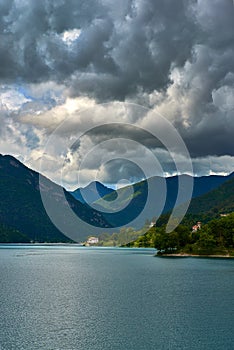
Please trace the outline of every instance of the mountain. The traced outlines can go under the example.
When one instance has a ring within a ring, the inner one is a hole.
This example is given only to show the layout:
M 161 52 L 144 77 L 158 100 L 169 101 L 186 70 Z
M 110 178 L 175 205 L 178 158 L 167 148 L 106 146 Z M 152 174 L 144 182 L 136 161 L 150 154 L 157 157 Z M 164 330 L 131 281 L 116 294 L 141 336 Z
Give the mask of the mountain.
M 221 243 L 223 244 L 225 239 L 230 239 L 228 246 L 233 249 L 233 238 L 234 206 L 234 177 L 227 177 L 230 178 L 218 187 L 203 195 L 192 199 L 187 212 L 181 223 L 172 233 L 171 238 L 177 233 L 182 237 L 184 236 L 181 234 L 186 232 L 191 235 L 192 228 L 199 220 L 201 223 L 201 232 L 199 229 L 199 232 L 208 234 L 208 239 L 210 234 L 214 235 L 214 238 L 220 240 L 222 237 L 222 242 L 216 243 L 214 247 L 218 248 Z M 167 223 L 171 212 L 162 215 L 157 221 L 156 225 L 145 231 L 145 234 L 139 237 L 134 241 L 130 242 L 127 246 L 142 247 L 146 247 L 155 246 L 156 235 L 159 236 L 169 237 L 170 233 L 166 235 L 165 226 Z M 194 233 L 195 238 L 199 239 L 200 236 Z M 219 248 L 215 253 L 220 252 Z M 200 253 L 194 250 L 193 253 Z M 200 242 L 195 241 L 196 245 Z
M 221 214 L 225 214 L 229 213 L 234 212 L 234 177 L 228 180 L 217 188 L 207 193 L 202 196 L 192 199 L 188 210 L 186 215 L 185 220 L 189 221 L 189 218 L 195 218 L 201 221 L 206 222 L 211 219 L 219 217 Z
M 17 230 L 31 240 L 41 242 L 70 242 L 72 238 L 69 238 L 62 233 L 52 223 L 45 210 L 43 205 L 39 188 L 39 173 L 28 168 L 12 156 L 7 155 L 5 156 L 0 155 L 0 224 L 12 229 Z M 94 224 L 99 227 L 108 227 L 110 226 L 103 216 L 98 212 L 74 199 L 72 195 L 62 188 L 45 177 L 41 176 L 40 179 L 42 193 L 55 217 L 59 220 L 65 234 L 77 240 L 81 241 L 87 238 L 88 234 L 82 225 L 78 226 L 77 222 L 74 218 L 67 215 L 67 205 L 85 222 L 90 224 L 92 228 Z M 61 194 L 65 194 L 65 199 Z
M 154 217 L 158 217 L 162 211 L 162 213 L 166 213 L 174 207 L 177 197 L 179 179 L 183 178 L 183 183 L 185 184 L 192 179 L 189 175 L 181 175 L 167 178 L 157 177 L 153 177 L 135 184 L 131 187 L 127 186 L 104 196 L 102 199 L 93 203 L 93 207 L 101 211 L 105 210 L 111 212 L 104 215 L 108 221 L 115 225 L 125 225 L 132 220 L 135 228 L 142 227 L 147 219 L 151 220 Z M 227 176 L 223 176 L 213 175 L 193 178 L 194 184 L 192 197 L 195 198 L 204 194 L 216 188 L 228 180 L 234 178 L 234 173 Z M 181 189 L 181 201 L 177 204 L 181 204 L 186 201 L 187 190 L 186 186 Z M 163 185 L 166 185 L 166 200 L 164 197 Z M 144 209 L 145 205 L 148 201 L 150 205 Z M 160 203 L 164 203 L 165 201 L 164 207 L 160 207 Z M 132 196 L 133 197 L 129 204 L 128 203 Z
M 90 183 L 90 184 L 83 188 L 79 188 L 69 193 L 74 197 L 74 198 L 78 200 L 82 203 L 86 203 L 91 204 L 96 201 L 105 196 L 113 192 L 114 190 L 110 188 L 107 187 L 101 183 L 97 181 L 94 181 Z
M 0 243 L 30 243 L 30 239 L 19 231 L 10 227 L 0 224 Z
M 186 214 L 182 222 L 184 224 L 190 227 L 197 221 L 201 221 L 203 224 L 213 219 L 217 218 L 221 215 L 230 214 L 228 213 L 234 212 L 234 177 L 228 176 L 226 181 L 218 187 L 203 195 L 192 199 Z M 157 222 L 157 226 L 161 226 L 167 222 L 170 215 L 170 211 L 167 213 L 162 215 Z
M 41 175 L 41 193 L 39 187 L 39 173 L 28 168 L 13 157 L 0 155 L 0 226 L 0 240 L 6 241 L 6 237 L 15 237 L 16 231 L 24 240 L 43 242 L 69 242 L 72 238 L 77 241 L 83 241 L 90 235 L 96 234 L 96 227 L 107 228 L 114 226 L 125 226 L 129 224 L 135 228 L 142 227 L 147 219 L 159 216 L 160 210 L 158 203 L 163 203 L 163 186 L 166 180 L 167 192 L 166 202 L 163 209 L 164 213 L 173 208 L 176 199 L 178 186 L 178 177 L 164 178 L 156 177 L 122 188 L 117 191 L 112 190 L 99 183 L 94 183 L 87 189 L 91 194 L 93 186 L 97 186 L 102 196 L 105 191 L 111 191 L 102 198 L 92 204 L 93 208 L 77 200 L 67 191 Z M 186 218 L 191 222 L 195 220 L 204 221 L 201 212 L 209 212 L 210 217 L 214 217 L 215 212 L 232 210 L 232 199 L 234 174 L 227 176 L 214 176 L 195 178 L 194 183 L 193 198 Z M 42 193 L 53 213 L 60 222 L 63 233 L 52 223 L 45 210 L 41 197 Z M 83 221 L 77 224 L 77 220 L 67 214 L 67 205 Z M 148 210 L 144 209 L 148 194 L 148 188 L 150 197 Z M 82 225 L 82 222 L 88 223 L 93 231 L 87 231 L 86 224 Z M 184 180 L 189 179 L 188 175 L 184 175 Z M 167 217 L 162 215 L 159 221 Z M 203 197 L 196 197 L 207 192 Z M 186 188 L 182 189 L 182 193 L 186 192 Z M 90 195 L 90 200 L 95 199 Z M 230 179 L 230 183 L 224 181 Z M 222 186 L 217 186 L 225 182 Z

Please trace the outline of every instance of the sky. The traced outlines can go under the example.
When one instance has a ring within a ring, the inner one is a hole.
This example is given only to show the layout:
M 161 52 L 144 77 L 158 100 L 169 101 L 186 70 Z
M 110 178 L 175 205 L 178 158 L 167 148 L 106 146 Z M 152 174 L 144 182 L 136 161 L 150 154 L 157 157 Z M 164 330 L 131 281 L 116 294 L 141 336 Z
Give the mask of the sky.
M 176 151 L 180 169 L 186 169 L 186 156 L 175 149 L 168 150 L 164 143 L 165 137 L 160 141 L 145 131 L 150 129 L 154 135 L 160 131 L 159 116 L 168 121 L 183 140 L 191 158 L 194 175 L 227 174 L 234 170 L 234 0 L 120 0 L 116 1 L 106 0 L 0 0 L 0 154 L 12 154 L 25 164 L 70 189 L 84 185 L 95 179 L 110 185 L 137 181 L 146 176 L 160 175 L 167 176 L 175 174 L 179 170 L 175 166 L 172 153 Z M 153 168 L 150 154 L 156 158 L 157 166 Z

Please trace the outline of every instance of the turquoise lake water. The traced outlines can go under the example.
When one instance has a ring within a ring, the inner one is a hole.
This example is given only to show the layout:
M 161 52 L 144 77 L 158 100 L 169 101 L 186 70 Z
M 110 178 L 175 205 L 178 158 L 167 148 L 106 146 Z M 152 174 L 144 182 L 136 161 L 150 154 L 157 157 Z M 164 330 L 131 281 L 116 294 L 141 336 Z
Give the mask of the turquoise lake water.
M 0 246 L 0 350 L 126 350 L 185 349 L 192 350 L 213 349 L 233 350 L 234 346 L 234 259 L 166 258 L 153 257 L 155 251 L 145 249 L 91 248 L 59 246 Z

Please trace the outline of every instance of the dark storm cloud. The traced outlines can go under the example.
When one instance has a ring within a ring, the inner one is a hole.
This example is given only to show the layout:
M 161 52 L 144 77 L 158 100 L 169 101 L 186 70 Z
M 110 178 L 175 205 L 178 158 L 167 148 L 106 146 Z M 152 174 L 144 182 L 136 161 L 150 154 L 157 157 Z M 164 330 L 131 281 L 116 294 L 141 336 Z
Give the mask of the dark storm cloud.
M 189 10 L 191 2 L 176 1 L 136 1 L 120 2 L 121 10 L 114 12 L 112 4 L 104 1 L 50 1 L 17 0 L 13 1 L 1 1 L 0 8 L 1 17 L 0 22 L 1 37 L 0 44 L 0 76 L 2 80 L 9 80 L 21 79 L 34 82 L 46 80 L 66 81 L 72 84 L 72 95 L 92 94 L 101 100 L 114 99 L 123 99 L 127 96 L 133 94 L 142 89 L 149 92 L 155 89 L 164 89 L 168 84 L 171 64 L 183 65 L 190 55 L 192 46 L 195 38 L 196 28 Z M 81 36 L 68 47 L 60 35 L 65 31 L 75 29 L 81 29 Z
M 163 146 L 159 139 L 152 134 L 148 131 L 144 129 L 133 125 L 128 124 L 112 123 L 108 123 L 110 124 L 105 124 L 91 129 L 82 136 L 87 136 L 92 139 L 92 144 L 95 145 L 99 144 L 100 142 L 104 142 L 110 140 L 121 138 L 138 142 L 140 144 L 145 146 L 145 147 L 154 149 Z M 72 149 L 75 150 L 80 147 L 80 139 L 74 143 Z
M 233 138 L 234 128 L 234 110 L 230 114 L 232 119 L 228 121 L 222 113 L 218 118 L 214 115 L 209 117 L 205 121 L 202 126 L 195 128 L 188 132 L 181 130 L 181 134 L 184 139 L 192 157 L 199 157 L 211 155 L 219 156 L 226 155 L 234 156 L 234 142 Z
M 57 36 L 67 30 L 71 30 L 75 28 L 89 28 L 90 23 L 100 16 L 99 6 L 96 1 L 89 1 L 89 5 L 86 2 L 73 0 L 65 1 L 51 1 L 43 0 L 39 1 L 29 0 L 22 0 L 6 1 L 2 0 L 0 3 L 0 28 L 1 32 L 0 41 L 0 76 L 4 81 L 9 80 L 22 79 L 31 82 L 46 81 L 52 79 L 57 80 L 66 76 L 66 74 L 71 74 L 75 69 L 79 69 L 79 59 L 75 68 L 73 62 L 77 53 L 75 49 L 68 53 L 67 46 Z M 68 60 L 70 61 L 71 67 L 69 72 L 61 65 L 60 60 Z
M 170 83 L 170 73 L 173 66 L 181 67 L 194 56 L 194 45 L 198 44 L 205 45 L 213 49 L 214 57 L 221 50 L 231 47 L 221 59 L 219 66 L 214 66 L 210 85 L 219 85 L 229 71 L 234 71 L 233 48 L 233 38 L 234 26 L 232 1 L 214 1 L 196 5 L 196 1 L 152 0 L 140 0 L 119 2 L 120 10 L 114 9 L 111 2 L 94 0 L 86 2 L 74 0 L 46 1 L 23 0 L 6 1 L 2 0 L 0 4 L 0 79 L 6 81 L 25 80 L 29 82 L 35 82 L 53 80 L 60 82 L 66 81 L 71 88 L 71 95 L 76 96 L 83 94 L 94 97 L 101 101 L 117 99 L 122 100 L 139 92 L 145 92 L 149 93 L 155 90 L 165 89 Z M 81 35 L 69 46 L 62 40 L 61 33 L 73 29 L 81 29 Z
M 8 84 L 23 83 L 41 83 L 50 81 L 67 86 L 70 97 L 87 96 L 101 102 L 121 100 L 126 101 L 143 102 L 153 108 L 164 105 L 165 118 L 170 112 L 170 104 L 172 100 L 176 108 L 171 120 L 184 139 L 193 157 L 213 155 L 234 155 L 233 135 L 234 125 L 234 9 L 232 0 L 214 0 L 206 1 L 184 0 L 120 0 L 116 2 L 109 0 L 92 0 L 88 1 L 74 0 L 0 0 L 0 83 Z M 143 132 L 129 129 L 121 130 L 122 135 L 134 139 L 150 148 L 159 147 L 158 141 Z M 93 130 L 92 137 L 95 142 L 106 138 L 103 130 Z M 70 32 L 75 29 L 80 31 L 75 39 L 66 41 L 63 35 L 66 31 Z M 119 130 L 117 126 L 105 131 L 111 138 L 119 134 Z M 161 96 L 158 102 L 151 103 L 149 95 L 157 92 Z M 172 74 L 176 69 L 179 73 L 179 78 Z M 129 122 L 138 123 L 133 117 Z M 173 92 L 169 91 L 172 86 Z

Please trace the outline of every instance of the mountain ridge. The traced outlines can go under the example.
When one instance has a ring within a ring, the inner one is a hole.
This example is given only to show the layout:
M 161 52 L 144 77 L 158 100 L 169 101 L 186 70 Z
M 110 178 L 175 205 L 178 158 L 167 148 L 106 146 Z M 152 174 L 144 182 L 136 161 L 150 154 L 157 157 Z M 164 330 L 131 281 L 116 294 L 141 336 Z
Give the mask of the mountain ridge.
M 200 221 L 204 223 L 208 222 L 210 220 L 218 218 L 221 215 L 230 214 L 228 213 L 234 212 L 234 178 L 233 176 L 216 188 L 198 197 L 192 198 L 185 216 L 181 223 L 190 226 L 197 222 L 195 221 Z M 169 211 L 161 216 L 157 222 L 158 225 L 161 226 L 167 222 L 171 212 Z
M 225 238 L 229 239 L 228 248 L 233 255 L 233 242 L 234 196 L 234 179 L 233 177 L 216 188 L 201 196 L 192 199 L 187 212 L 181 223 L 172 233 L 168 233 L 165 231 L 166 225 L 171 214 L 171 212 L 164 214 L 157 220 L 156 224 L 147 230 L 135 240 L 126 244 L 126 246 L 133 247 L 155 247 L 160 250 L 166 248 L 160 247 L 160 240 L 165 241 L 169 238 L 172 238 L 179 235 L 179 239 L 184 239 L 185 232 L 188 238 L 190 235 L 190 245 L 184 251 L 182 248 L 182 252 L 200 254 L 227 254 L 222 244 Z M 201 244 L 203 239 L 207 243 L 206 247 L 207 251 L 202 251 L 201 247 L 199 247 L 199 241 Z M 213 248 L 209 251 L 208 246 L 211 242 L 213 244 Z M 167 247 L 172 248 L 171 242 Z M 195 225 L 199 220 L 199 227 Z M 213 242 L 209 241 L 212 237 Z M 178 248 L 176 240 L 176 249 Z
M 47 242 L 70 242 L 71 238 L 64 236 L 51 222 L 45 210 L 41 199 L 39 185 L 39 177 L 40 175 L 43 183 L 41 190 L 49 201 L 52 207 L 58 208 L 59 214 L 62 217 L 64 230 L 72 228 L 74 230 L 80 231 L 79 235 L 80 241 L 87 238 L 82 232 L 82 227 L 74 227 L 74 223 L 70 222 L 63 212 L 63 203 L 61 200 L 61 189 L 73 211 L 86 222 L 89 222 L 92 226 L 96 221 L 99 226 L 105 228 L 114 226 L 125 226 L 132 222 L 142 228 L 146 220 L 150 220 L 158 214 L 155 210 L 154 205 L 151 206 L 145 217 L 141 217 L 141 213 L 147 200 L 148 184 L 153 185 L 153 192 L 151 195 L 155 204 L 160 198 L 160 189 L 163 181 L 166 181 L 167 189 L 167 195 L 166 202 L 163 209 L 163 218 L 167 210 L 173 207 L 177 196 L 178 176 L 170 177 L 165 179 L 160 177 L 153 177 L 147 180 L 142 181 L 133 185 L 133 199 L 131 193 L 128 193 L 129 186 L 123 187 L 117 191 L 113 190 L 104 196 L 100 206 L 100 200 L 93 203 L 94 207 L 92 208 L 85 204 L 78 201 L 68 192 L 60 186 L 28 167 L 12 156 L 8 155 L 0 155 L 0 224 L 18 231 L 22 233 L 24 237 L 28 237 L 32 241 Z M 212 175 L 193 179 L 195 184 L 193 195 L 197 196 L 205 191 L 208 193 L 222 183 L 234 178 L 234 172 L 229 175 L 225 176 Z M 100 213 L 99 210 L 103 211 L 103 202 L 106 208 L 112 206 L 112 213 Z M 108 188 L 99 182 L 97 185 L 94 181 L 90 186 L 97 186 L 101 188 Z M 130 197 L 131 201 L 121 210 L 121 205 L 125 204 Z M 193 216 L 193 221 L 196 213 L 188 213 Z M 189 175 L 179 175 L 185 177 L 189 177 Z M 118 196 L 119 202 L 115 200 Z
M 67 232 L 73 232 L 81 240 L 86 239 L 87 235 L 82 231 L 82 227 L 77 227 L 75 221 L 70 220 L 65 214 L 66 204 L 83 220 L 93 225 L 94 223 L 103 227 L 108 227 L 109 223 L 98 212 L 74 199 L 67 191 L 47 178 L 41 175 L 35 171 L 27 167 L 18 160 L 9 155 L 4 156 L 0 154 L 0 223 L 6 226 L 19 231 L 28 237 L 32 241 L 45 242 L 72 242 L 71 234 L 68 237 L 59 230 L 51 221 L 46 212 L 41 199 L 41 191 L 49 204 L 51 209 L 55 211 L 63 226 L 65 231 L 67 227 Z M 65 197 L 61 200 L 61 190 Z M 40 189 L 39 186 L 39 175 L 40 177 Z
M 97 181 L 92 181 L 92 182 L 87 185 L 88 186 L 78 188 L 74 191 L 70 191 L 70 193 L 74 198 L 78 200 L 82 203 L 86 203 L 91 204 L 96 201 L 101 197 L 101 198 L 113 192 L 114 190 L 102 184 L 101 182 Z
M 109 214 L 105 214 L 106 219 L 114 225 L 118 225 L 119 222 L 122 222 L 133 219 L 135 213 L 141 213 L 144 208 L 144 205 L 147 200 L 148 188 L 153 189 L 153 193 L 150 193 L 151 199 L 151 205 L 148 209 L 145 216 L 139 217 L 139 221 L 136 221 L 137 228 L 144 225 L 145 220 L 150 220 L 155 217 L 159 217 L 161 213 L 164 214 L 171 210 L 175 205 L 177 198 L 179 177 L 183 177 L 185 186 L 181 188 L 181 201 L 178 205 L 182 204 L 187 201 L 187 193 L 186 182 L 192 176 L 184 174 L 167 178 L 163 178 L 158 176 L 152 177 L 146 180 L 133 184 L 133 198 L 131 203 L 122 211 L 119 209 L 124 208 L 129 199 L 129 192 L 130 186 L 126 186 L 103 197 L 101 201 L 93 202 L 93 207 L 100 211 L 111 209 L 116 212 L 120 210 L 118 213 Z M 192 198 L 198 197 L 216 188 L 228 180 L 234 177 L 234 172 L 226 176 L 214 175 L 198 177 L 193 178 L 194 182 Z M 161 189 L 164 185 L 164 181 L 166 185 L 166 199 L 163 198 L 164 193 L 162 193 Z M 160 202 L 164 200 L 165 199 L 165 203 L 163 208 L 160 208 Z M 116 199 L 118 197 L 118 201 L 111 202 Z

